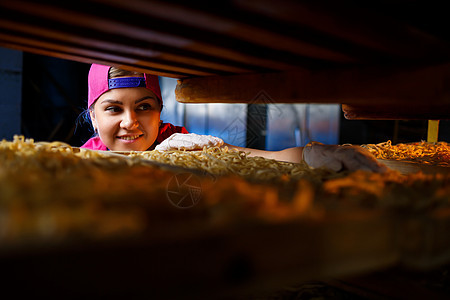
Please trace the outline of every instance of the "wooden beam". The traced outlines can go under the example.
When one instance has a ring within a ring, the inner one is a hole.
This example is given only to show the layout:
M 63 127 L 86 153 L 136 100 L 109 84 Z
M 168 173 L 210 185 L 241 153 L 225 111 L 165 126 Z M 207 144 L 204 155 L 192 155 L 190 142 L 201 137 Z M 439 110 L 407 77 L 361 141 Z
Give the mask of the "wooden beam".
M 88 64 L 95 63 L 114 66 L 120 68 L 124 69 L 128 69 L 140 72 L 145 72 L 161 76 L 170 77 L 175 77 L 175 75 L 170 73 L 166 73 L 161 71 L 154 73 L 150 70 L 141 66 L 134 64 L 126 64 L 103 59 L 98 56 L 94 57 L 86 57 L 77 53 L 78 54 L 73 54 L 46 49 L 43 48 L 31 47 L 21 44 L 16 44 L 10 41 L 5 41 L 0 39 L 0 47 L 8 48 L 23 51 L 40 55 L 54 57 L 62 59 L 71 60 L 79 62 Z M 179 73 L 175 78 L 180 78 Z
M 427 32 L 415 26 L 414 22 L 421 24 L 431 23 L 433 17 L 439 14 L 439 7 L 428 5 L 414 1 L 381 1 L 373 2 L 370 6 L 362 2 L 345 0 L 341 1 L 326 0 L 312 1 L 281 0 L 277 1 L 265 0 L 238 0 L 234 3 L 242 10 L 262 15 L 271 19 L 306 27 L 354 44 L 378 51 L 400 59 L 420 59 L 435 54 L 447 57 L 450 50 L 450 44 L 447 39 L 443 39 L 431 32 Z M 433 13 L 419 13 L 431 8 Z M 437 31 L 442 29 L 428 26 Z M 337 43 L 334 48 L 339 49 Z
M 285 35 L 284 32 L 279 33 L 268 29 L 259 27 L 239 21 L 235 20 L 235 13 L 226 17 L 219 16 L 208 10 L 208 6 L 204 6 L 204 10 L 194 9 L 190 6 L 158 1 L 132 0 L 125 1 L 121 0 L 93 0 L 107 5 L 112 5 L 137 13 L 142 13 L 151 17 L 162 19 L 172 22 L 181 26 L 191 26 L 198 29 L 212 31 L 219 34 L 232 37 L 266 47 L 312 58 L 316 58 L 339 62 L 354 62 L 355 59 L 332 49 L 321 46 L 292 36 Z
M 72 44 L 74 49 L 96 49 L 100 52 L 111 52 L 120 53 L 124 56 L 133 57 L 138 57 L 149 62 L 163 62 L 167 65 L 169 69 L 175 65 L 187 67 L 196 70 L 207 70 L 216 74 L 229 72 L 230 73 L 244 73 L 253 71 L 257 71 L 257 68 L 249 68 L 238 66 L 228 61 L 220 61 L 207 56 L 196 55 L 187 51 L 179 52 L 171 49 L 155 46 L 145 45 L 134 40 L 121 38 L 119 39 L 112 36 L 101 35 L 91 31 L 78 31 L 74 28 L 64 28 L 64 26 L 52 27 L 48 26 L 44 23 L 35 23 L 29 18 L 23 22 L 18 22 L 17 20 L 7 19 L 4 15 L 0 20 L 0 28 L 10 31 L 15 31 L 17 35 L 31 35 L 41 39 L 53 40 L 58 44 Z M 11 18 L 16 17 L 11 14 Z M 184 76 L 177 76 L 179 78 Z
M 231 47 L 240 41 L 218 39 L 215 35 L 170 23 L 163 27 L 162 21 L 156 21 L 151 18 L 130 14 L 125 14 L 120 10 L 105 6 L 94 12 L 91 7 L 81 5 L 77 6 L 76 3 L 52 2 L 52 5 L 22 0 L 10 1 L 0 1 L 0 5 L 10 10 L 24 14 L 24 21 L 27 14 L 39 18 L 44 22 L 52 22 L 56 25 L 63 24 L 76 28 L 80 28 L 84 30 L 93 30 L 97 32 L 120 36 L 137 40 L 143 43 L 161 45 L 214 57 L 244 64 L 272 70 L 288 70 L 293 68 L 294 61 L 286 62 L 286 54 L 250 45 L 243 47 Z M 104 14 L 109 9 L 110 15 Z
M 74 47 L 66 45 L 58 44 L 31 38 L 16 36 L 0 33 L 0 44 L 8 48 L 12 48 L 42 55 L 50 56 L 90 63 L 100 60 L 111 65 L 134 67 L 139 67 L 149 73 L 162 76 L 179 78 L 184 77 L 188 76 L 182 73 L 180 69 L 170 71 L 167 66 L 159 66 L 160 67 L 166 67 L 163 69 L 155 69 L 158 65 L 151 63 L 149 64 L 145 61 L 139 61 L 137 58 L 125 57 L 115 54 L 108 53 L 104 51 L 100 52 L 95 50 L 77 49 Z
M 331 103 L 362 104 L 374 106 L 398 104 L 396 105 L 412 105 L 425 104 L 434 107 L 438 105 L 450 105 L 450 64 L 435 66 L 404 69 L 381 68 L 359 68 L 319 71 L 307 71 L 303 70 L 287 72 L 259 74 L 250 74 L 183 79 L 179 81 L 176 90 L 176 97 L 179 102 L 190 103 L 301 103 Z M 257 97 L 263 93 L 264 97 Z
M 210 76 L 214 74 L 205 71 L 174 64 L 161 62 L 158 60 L 149 60 L 142 56 L 138 55 L 128 56 L 118 52 L 101 49 L 95 49 L 80 47 L 76 44 L 66 43 L 60 43 L 53 41 L 49 41 L 33 37 L 0 33 L 0 39 L 6 41 L 20 45 L 27 45 L 33 48 L 42 49 L 47 49 L 59 53 L 78 54 L 76 55 L 87 57 L 100 57 L 107 61 L 118 62 L 125 64 L 134 64 L 142 66 L 142 68 L 149 70 L 149 73 L 155 73 L 155 74 L 164 72 L 171 77 L 177 78 L 191 76 Z
M 382 106 L 366 105 L 362 104 L 353 105 L 343 104 L 342 109 L 345 118 L 351 120 L 427 120 L 439 120 L 450 119 L 450 104 L 428 104 L 425 98 L 423 103 L 412 105 L 398 105 L 395 103 L 388 105 Z

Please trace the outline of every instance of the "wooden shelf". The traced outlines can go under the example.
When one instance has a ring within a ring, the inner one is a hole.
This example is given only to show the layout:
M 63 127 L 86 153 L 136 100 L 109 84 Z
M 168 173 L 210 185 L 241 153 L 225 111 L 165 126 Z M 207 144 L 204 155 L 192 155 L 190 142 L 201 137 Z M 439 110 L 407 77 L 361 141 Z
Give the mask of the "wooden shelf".
M 0 264 L 4 272 L 1 278 L 7 291 L 22 287 L 18 292 L 46 295 L 116 295 L 124 293 L 169 298 L 214 298 L 227 296 L 231 299 L 246 293 L 259 293 L 319 278 L 338 278 L 355 277 L 395 267 L 401 270 L 430 271 L 448 263 L 450 259 L 448 229 L 450 224 L 449 211 L 441 209 L 432 214 L 417 216 L 390 215 L 379 211 L 328 214 L 323 220 L 296 220 L 278 223 L 238 222 L 232 226 L 220 228 L 201 223 L 194 227 L 188 222 L 184 228 L 169 227 L 155 227 L 143 237 L 95 241 L 80 239 L 30 244 L 7 249 L 4 244 L 0 250 Z

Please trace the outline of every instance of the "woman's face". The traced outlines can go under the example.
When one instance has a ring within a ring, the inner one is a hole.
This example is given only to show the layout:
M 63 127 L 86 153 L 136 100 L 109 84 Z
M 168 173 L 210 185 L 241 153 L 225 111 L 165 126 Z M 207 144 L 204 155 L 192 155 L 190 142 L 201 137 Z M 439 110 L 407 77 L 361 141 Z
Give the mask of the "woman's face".
M 151 147 L 155 141 L 159 132 L 160 118 L 160 105 L 154 93 L 143 87 L 135 88 L 118 88 L 110 90 L 101 95 L 94 104 L 94 108 L 91 112 L 91 119 L 94 127 L 97 131 L 100 138 L 107 148 L 114 151 L 144 151 Z

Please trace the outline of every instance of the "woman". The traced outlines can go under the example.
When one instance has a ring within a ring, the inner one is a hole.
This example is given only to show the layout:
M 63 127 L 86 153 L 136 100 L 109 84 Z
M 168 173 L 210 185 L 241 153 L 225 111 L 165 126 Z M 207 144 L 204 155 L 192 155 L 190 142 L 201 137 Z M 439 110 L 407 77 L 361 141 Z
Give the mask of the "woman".
M 267 151 L 237 147 L 223 143 L 221 139 L 212 136 L 189 134 L 185 128 L 162 122 L 160 116 L 163 105 L 159 84 L 157 76 L 119 69 L 103 65 L 93 64 L 89 72 L 88 81 L 88 107 L 91 120 L 96 135 L 81 147 L 97 150 L 129 151 L 160 150 L 168 150 L 181 148 L 190 150 L 201 149 L 205 146 L 226 146 L 251 153 L 250 156 L 257 156 L 297 163 L 303 160 L 312 167 L 327 167 L 333 170 L 338 171 L 345 169 L 351 170 L 362 169 L 378 172 L 384 172 L 387 168 L 381 164 L 367 151 L 361 147 L 350 146 L 325 145 L 318 143 L 311 143 L 304 147 L 296 147 L 278 151 Z

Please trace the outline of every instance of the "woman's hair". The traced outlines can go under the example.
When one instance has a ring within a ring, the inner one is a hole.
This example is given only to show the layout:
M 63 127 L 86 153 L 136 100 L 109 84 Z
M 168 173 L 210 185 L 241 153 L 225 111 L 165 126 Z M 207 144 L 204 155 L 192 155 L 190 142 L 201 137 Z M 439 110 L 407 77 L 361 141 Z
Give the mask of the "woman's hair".
M 108 75 L 109 75 L 109 79 L 126 76 L 131 76 L 135 75 L 144 76 L 144 74 L 139 72 L 132 71 L 120 69 L 115 67 L 110 67 Z

